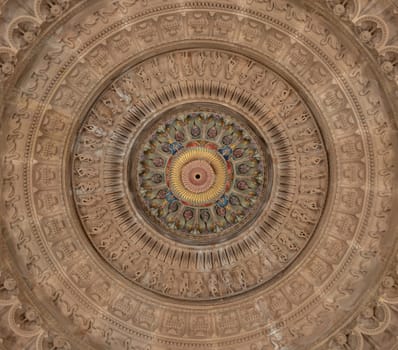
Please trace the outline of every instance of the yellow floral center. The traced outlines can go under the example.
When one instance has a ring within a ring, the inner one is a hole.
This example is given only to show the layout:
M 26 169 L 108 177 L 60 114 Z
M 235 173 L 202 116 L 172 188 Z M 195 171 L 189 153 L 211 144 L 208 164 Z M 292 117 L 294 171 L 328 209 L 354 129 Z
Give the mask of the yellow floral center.
M 228 177 L 227 172 L 227 168 L 224 160 L 220 154 L 216 151 L 202 147 L 192 147 L 178 152 L 171 160 L 169 172 L 169 181 L 171 190 L 176 197 L 192 206 L 199 206 L 208 203 L 213 203 L 225 192 L 225 188 Z

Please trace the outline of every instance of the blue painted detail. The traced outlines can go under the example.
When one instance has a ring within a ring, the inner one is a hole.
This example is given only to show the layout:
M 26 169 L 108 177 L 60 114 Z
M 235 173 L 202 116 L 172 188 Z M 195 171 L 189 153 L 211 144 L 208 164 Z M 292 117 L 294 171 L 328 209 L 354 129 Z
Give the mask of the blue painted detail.
M 232 150 L 231 147 L 230 147 L 226 145 L 227 146 L 221 147 L 223 148 L 218 149 L 218 152 L 223 156 L 225 160 L 229 160 L 229 158 L 230 158 L 232 154 Z
M 175 154 L 184 147 L 181 143 L 177 142 L 173 142 L 173 143 L 169 145 L 170 149 L 170 151 L 173 155 Z
M 229 202 L 229 200 L 227 196 L 228 195 L 223 195 L 216 203 L 216 205 L 223 208 L 227 206 Z
M 170 190 L 168 193 L 167 191 L 166 197 L 165 197 L 168 202 L 171 203 L 177 200 L 177 199 Z

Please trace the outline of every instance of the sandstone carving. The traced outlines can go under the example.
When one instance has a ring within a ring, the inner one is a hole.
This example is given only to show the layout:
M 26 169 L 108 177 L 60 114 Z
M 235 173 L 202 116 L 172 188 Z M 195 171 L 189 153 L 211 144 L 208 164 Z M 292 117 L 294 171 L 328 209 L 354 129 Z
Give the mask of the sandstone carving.
M 398 263 L 396 183 L 398 92 L 398 4 L 394 1 L 332 0 L 268 0 L 180 2 L 165 0 L 44 0 L 10 1 L 0 1 L 0 79 L 1 119 L 0 349 L 58 350 L 91 349 L 148 350 L 203 349 L 238 350 L 393 350 L 398 348 Z

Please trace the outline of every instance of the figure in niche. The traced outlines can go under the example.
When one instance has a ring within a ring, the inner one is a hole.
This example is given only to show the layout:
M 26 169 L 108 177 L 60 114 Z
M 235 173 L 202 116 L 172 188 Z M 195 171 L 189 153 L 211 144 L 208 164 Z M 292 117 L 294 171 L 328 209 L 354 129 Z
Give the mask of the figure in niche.
M 218 282 L 217 277 L 215 273 L 212 273 L 209 278 L 208 283 L 208 287 L 210 294 L 212 297 L 216 297 L 219 293 Z
M 196 275 L 193 282 L 193 289 L 192 293 L 194 297 L 200 297 L 203 295 L 204 289 L 204 283 L 201 274 L 196 274 Z
M 174 294 L 175 290 L 176 279 L 175 274 L 173 269 L 171 269 L 165 272 L 165 276 L 162 288 L 163 293 L 166 294 Z
M 210 70 L 211 74 L 213 77 L 217 77 L 222 68 L 223 59 L 221 54 L 218 52 L 211 52 L 210 59 Z
M 180 295 L 184 297 L 189 293 L 189 288 L 190 280 L 188 272 L 184 272 L 182 278 L 180 286 Z
M 163 274 L 163 269 L 162 265 L 156 265 L 154 269 L 151 271 L 150 276 L 148 287 L 151 289 L 160 289 L 161 279 L 161 278 Z
M 138 265 L 134 274 L 132 278 L 136 281 L 139 282 L 147 271 L 149 270 L 149 258 L 144 258 Z
M 222 280 L 227 294 L 231 294 L 234 293 L 233 284 L 233 278 L 229 270 L 223 270 L 222 273 Z
M 235 274 L 237 278 L 237 280 L 239 284 L 240 289 L 245 290 L 243 289 L 247 289 L 248 285 L 247 284 L 247 274 L 245 270 L 242 266 L 238 266 L 235 270 Z
M 252 277 L 251 279 L 257 284 L 262 282 L 263 280 L 262 272 L 257 262 L 255 261 L 249 260 L 247 263 L 249 273 Z

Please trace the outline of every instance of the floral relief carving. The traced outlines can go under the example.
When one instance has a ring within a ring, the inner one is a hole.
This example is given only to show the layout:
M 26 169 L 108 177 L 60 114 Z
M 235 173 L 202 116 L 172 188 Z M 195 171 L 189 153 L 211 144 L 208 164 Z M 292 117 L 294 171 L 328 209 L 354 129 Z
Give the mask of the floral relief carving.
M 71 0 L 39 0 L 35 2 L 35 11 L 40 18 L 47 21 L 53 21 L 55 20 L 68 10 L 71 4 Z
M 8 39 L 11 45 L 17 50 L 26 48 L 32 44 L 36 40 L 40 30 L 40 26 L 36 19 L 32 17 L 20 17 L 11 23 L 8 32 Z
M 200 348 L 257 350 L 285 349 L 393 349 L 396 345 L 397 297 L 396 236 L 394 220 L 396 105 L 391 96 L 397 76 L 397 60 L 392 26 L 384 14 L 384 3 L 377 12 L 372 2 L 335 0 L 322 2 L 269 1 L 177 3 L 165 0 L 151 2 L 134 0 L 86 2 L 46 0 L 24 4 L 3 4 L 4 14 L 14 10 L 18 17 L 7 23 L 7 48 L 0 48 L 0 77 L 6 83 L 2 133 L 2 228 L 0 251 L 13 253 L 1 259 L 19 275 L 0 273 L 0 347 L 54 350 L 93 349 L 154 350 Z M 220 173 L 223 180 L 220 193 L 215 186 Z M 346 27 L 329 25 L 337 17 Z M 209 201 L 198 197 L 215 190 Z M 347 46 L 346 36 L 356 44 Z
M 4 345 L 6 349 L 17 346 L 21 348 L 34 345 L 34 349 L 41 350 L 71 350 L 71 345 L 67 340 L 54 333 L 50 336 L 42 327 L 43 326 L 41 318 L 37 310 L 30 305 L 25 303 L 21 303 L 17 282 L 9 273 L 4 270 L 0 270 L 0 310 L 2 315 L 0 328 L 1 332 L 0 339 L 0 345 Z

